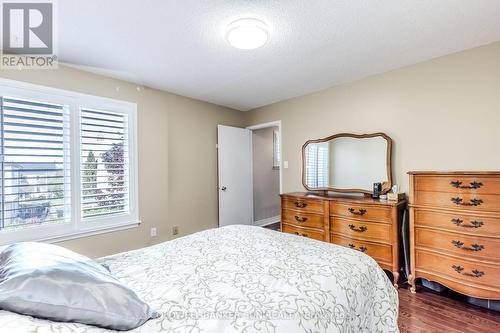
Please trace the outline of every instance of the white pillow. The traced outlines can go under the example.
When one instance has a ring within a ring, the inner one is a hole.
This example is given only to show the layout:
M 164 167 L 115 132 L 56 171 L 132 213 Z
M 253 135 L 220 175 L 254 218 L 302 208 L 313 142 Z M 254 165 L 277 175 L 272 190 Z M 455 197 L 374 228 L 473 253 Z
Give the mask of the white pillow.
M 151 318 L 155 318 L 159 316 L 130 289 L 114 277 L 110 273 L 105 267 L 86 257 L 55 245 L 31 242 L 13 244 L 0 253 L 0 309 L 55 321 L 82 323 L 117 330 L 128 330 L 138 327 Z

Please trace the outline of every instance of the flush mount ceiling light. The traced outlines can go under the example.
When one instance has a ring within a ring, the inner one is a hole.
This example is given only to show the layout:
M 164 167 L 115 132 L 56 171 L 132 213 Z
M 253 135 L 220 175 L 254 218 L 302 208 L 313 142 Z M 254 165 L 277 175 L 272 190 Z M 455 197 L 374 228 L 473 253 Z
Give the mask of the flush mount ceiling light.
M 234 48 L 249 50 L 259 48 L 266 44 L 269 38 L 269 33 L 267 25 L 263 22 L 257 19 L 251 18 L 245 18 L 243 19 L 239 19 L 228 25 L 226 32 L 226 39 Z

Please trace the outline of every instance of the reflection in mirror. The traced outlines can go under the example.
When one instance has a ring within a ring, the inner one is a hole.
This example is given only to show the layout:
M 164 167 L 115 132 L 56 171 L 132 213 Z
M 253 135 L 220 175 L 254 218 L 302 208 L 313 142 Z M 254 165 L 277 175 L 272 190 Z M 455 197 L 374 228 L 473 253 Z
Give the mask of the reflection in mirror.
M 304 184 L 309 190 L 330 188 L 331 189 L 346 190 L 353 189 L 362 190 L 368 193 L 372 191 L 374 182 L 389 184 L 388 155 L 387 157 L 389 141 L 382 136 L 364 137 L 340 136 L 324 142 L 312 142 L 305 145 L 304 150 Z

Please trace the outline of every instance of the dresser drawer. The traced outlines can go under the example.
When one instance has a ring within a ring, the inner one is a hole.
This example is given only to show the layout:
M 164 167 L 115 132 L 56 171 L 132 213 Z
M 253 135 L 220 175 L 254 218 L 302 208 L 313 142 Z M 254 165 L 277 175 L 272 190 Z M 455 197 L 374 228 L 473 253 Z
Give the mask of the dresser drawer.
M 414 182 L 415 191 L 430 191 L 454 193 L 461 194 L 465 193 L 476 194 L 500 194 L 500 178 L 496 177 L 477 175 L 479 176 L 469 175 L 462 176 L 462 175 L 449 175 L 445 176 L 416 176 Z
M 323 241 L 325 240 L 324 233 L 313 229 L 296 227 L 285 224 L 282 224 L 282 232 L 293 234 L 299 236 L 305 237 L 318 240 Z
M 347 203 L 331 201 L 330 204 L 330 215 L 339 216 L 358 219 L 359 220 L 365 220 L 378 221 L 390 223 L 391 219 L 391 209 L 389 208 L 373 206 L 366 206 L 361 204 L 355 203 Z
M 362 252 L 372 257 L 376 260 L 388 263 L 392 262 L 392 254 L 390 245 L 381 244 L 372 242 L 355 240 L 333 234 L 331 236 L 331 242 L 336 244 L 354 249 Z
M 500 195 L 486 194 L 458 194 L 442 192 L 416 191 L 414 195 L 414 205 L 423 205 L 443 208 L 468 210 L 487 211 L 487 210 L 494 211 L 500 211 Z
M 499 291 L 500 265 L 481 263 L 430 252 L 417 249 L 415 258 L 417 271 L 423 271 L 432 272 L 439 276 L 447 277 L 465 283 L 464 288 L 467 288 L 467 284 L 480 284 L 493 287 Z M 452 288 L 460 292 L 460 284 Z
M 388 243 L 391 241 L 391 224 L 353 220 L 337 217 L 330 217 L 330 229 L 332 233 L 344 235 L 350 238 L 353 237 L 359 239 L 381 241 Z
M 500 218 L 495 218 L 477 217 L 473 215 L 468 215 L 460 214 L 460 212 L 453 213 L 429 211 L 425 210 L 415 209 L 415 227 L 423 226 L 439 228 L 460 233 L 466 233 L 470 235 L 481 236 L 500 237 Z
M 287 197 L 282 199 L 282 207 L 285 209 L 290 209 L 294 210 L 299 211 L 309 212 L 322 214 L 324 211 L 324 205 L 323 201 L 319 200 L 307 199 L 301 198 Z
M 285 223 L 304 227 L 308 227 L 320 229 L 324 229 L 324 221 L 323 215 L 315 214 L 306 212 L 302 212 L 294 210 L 283 209 L 283 214 L 282 219 L 283 223 Z
M 456 255 L 464 258 L 465 259 L 473 259 L 492 262 L 500 264 L 500 239 L 492 239 L 483 237 L 471 236 L 422 228 L 415 228 L 415 248 L 425 247 L 436 251 L 440 251 Z

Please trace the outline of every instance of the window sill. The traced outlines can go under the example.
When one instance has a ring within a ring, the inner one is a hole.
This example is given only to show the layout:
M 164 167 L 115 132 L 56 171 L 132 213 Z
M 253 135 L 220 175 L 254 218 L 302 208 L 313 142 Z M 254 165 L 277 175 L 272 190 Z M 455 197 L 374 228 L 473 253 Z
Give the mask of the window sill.
M 116 225 L 112 225 L 101 227 L 97 227 L 70 233 L 65 235 L 56 236 L 38 240 L 36 241 L 40 241 L 52 243 L 57 242 L 64 241 L 81 238 L 102 234 L 124 230 L 130 229 L 138 227 L 141 223 L 141 221 L 135 221 L 133 222 L 123 223 Z
M 71 240 L 76 239 L 88 237 L 96 235 L 108 233 L 130 229 L 138 227 L 142 222 L 139 220 L 137 221 L 117 224 L 97 227 L 65 233 L 54 236 L 36 238 L 30 238 L 29 241 L 43 242 L 52 243 Z M 3 247 L 12 243 L 8 243 L 0 242 L 0 247 Z

